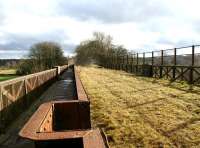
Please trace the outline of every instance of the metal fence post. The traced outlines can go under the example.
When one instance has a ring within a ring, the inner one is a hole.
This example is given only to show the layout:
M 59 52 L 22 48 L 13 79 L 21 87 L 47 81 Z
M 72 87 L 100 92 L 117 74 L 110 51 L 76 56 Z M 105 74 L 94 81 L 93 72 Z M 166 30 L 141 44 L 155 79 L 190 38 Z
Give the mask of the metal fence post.
M 116 68 L 118 71 L 118 52 L 116 55 Z
M 177 51 L 175 47 L 174 50 L 174 60 L 173 73 L 173 79 L 177 78 L 176 77 L 176 66 L 177 62 L 176 57 L 177 59 L 176 55 L 177 57 L 176 52 L 177 54 L 176 50 Z
M 161 65 L 163 65 L 163 50 L 161 50 Z
M 124 56 L 123 54 L 123 59 L 122 66 L 122 70 L 124 70 Z
M 152 62 L 151 60 L 152 68 L 152 77 L 154 77 L 154 52 L 152 50 Z
M 136 66 L 136 75 L 138 72 L 138 54 L 137 52 L 137 56 L 136 59 L 137 57 Z
M 143 54 L 143 66 L 145 63 L 145 51 Z
M 115 54 L 116 60 L 116 64 L 114 65 L 116 65 L 115 69 L 118 69 L 118 53 Z
M 113 56 L 111 52 L 111 57 L 109 58 L 111 58 L 110 67 L 112 69 L 113 58 L 112 55 Z
M 194 82 L 193 69 L 195 68 L 193 67 L 194 65 L 195 60 L 194 62 L 195 49 L 195 47 L 193 44 L 192 49 L 192 59 L 191 63 L 190 76 L 190 84 L 193 84 Z
M 162 78 L 163 65 L 163 50 L 161 50 L 161 59 L 160 72 L 160 78 Z
M 112 55 L 112 69 L 114 69 L 115 58 L 113 52 Z
M 3 127 L 2 114 L 3 104 L 2 91 L 2 86 L 0 84 L 0 134 L 3 129 Z
M 127 54 L 126 58 L 127 56 L 126 67 L 126 71 L 128 72 L 129 59 L 129 55 Z
M 116 69 L 116 54 L 114 52 L 113 57 L 113 69 Z
M 154 64 L 154 52 L 152 50 L 152 67 Z
M 110 53 L 108 53 L 108 68 L 110 68 L 111 59 L 110 58 Z
M 145 52 L 143 52 L 143 63 L 141 69 L 142 67 L 142 75 L 145 75 L 145 65 L 144 67 L 145 63 Z
M 131 74 L 133 71 L 133 55 L 131 53 Z
M 109 55 L 107 51 L 106 58 L 106 68 L 108 68 L 109 62 Z

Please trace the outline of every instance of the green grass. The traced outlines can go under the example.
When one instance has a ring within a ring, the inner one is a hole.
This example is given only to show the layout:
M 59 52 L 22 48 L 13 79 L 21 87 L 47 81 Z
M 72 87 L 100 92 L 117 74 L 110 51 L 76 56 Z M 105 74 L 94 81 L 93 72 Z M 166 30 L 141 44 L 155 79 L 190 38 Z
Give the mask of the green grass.
M 18 77 L 19 76 L 13 75 L 3 75 L 5 76 L 0 76 L 0 81 L 3 81 L 11 79 Z
M 91 102 L 91 112 L 92 126 L 102 128 L 105 132 L 108 138 L 111 147 L 118 148 L 147 147 L 145 148 L 158 147 L 200 147 L 200 88 L 195 86 L 191 86 L 184 83 L 170 83 L 166 80 L 157 80 L 153 78 L 138 77 L 121 71 L 109 70 L 102 68 L 98 68 L 94 67 L 79 67 L 81 79 L 87 92 Z

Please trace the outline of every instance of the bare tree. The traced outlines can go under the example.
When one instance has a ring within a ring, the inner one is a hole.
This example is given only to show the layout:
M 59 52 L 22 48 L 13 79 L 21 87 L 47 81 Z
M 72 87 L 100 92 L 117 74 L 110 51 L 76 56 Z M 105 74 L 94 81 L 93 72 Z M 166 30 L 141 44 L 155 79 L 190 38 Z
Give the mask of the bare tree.
M 27 60 L 23 60 L 20 65 L 18 69 L 18 73 L 21 74 L 27 74 L 36 72 L 48 69 L 50 69 L 57 65 L 62 65 L 66 63 L 66 59 L 64 56 L 63 51 L 58 43 L 52 42 L 39 42 L 41 43 L 34 44 L 30 49 L 29 55 Z
M 93 37 L 92 39 L 81 42 L 80 45 L 78 45 L 75 51 L 76 53 L 76 62 L 79 64 L 87 64 L 93 62 L 100 64 L 105 61 L 105 58 L 109 52 L 114 50 L 115 46 L 112 43 L 112 38 L 110 35 L 106 35 L 103 33 L 99 32 L 95 32 L 93 33 Z

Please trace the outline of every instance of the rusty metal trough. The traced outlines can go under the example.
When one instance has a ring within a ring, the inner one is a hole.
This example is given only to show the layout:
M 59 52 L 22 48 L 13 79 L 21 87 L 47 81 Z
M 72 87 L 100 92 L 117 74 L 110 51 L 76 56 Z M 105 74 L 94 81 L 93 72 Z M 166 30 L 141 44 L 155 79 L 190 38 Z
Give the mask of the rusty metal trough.
M 19 134 L 21 137 L 29 139 L 34 141 L 36 148 L 62 147 L 79 148 L 104 148 L 108 147 L 108 145 L 104 134 L 98 129 L 92 129 L 90 119 L 90 103 L 79 78 L 76 70 L 74 70 L 75 80 L 76 85 L 77 97 L 72 100 L 67 101 L 63 101 L 58 100 L 45 103 L 41 105 L 38 109 L 21 130 Z

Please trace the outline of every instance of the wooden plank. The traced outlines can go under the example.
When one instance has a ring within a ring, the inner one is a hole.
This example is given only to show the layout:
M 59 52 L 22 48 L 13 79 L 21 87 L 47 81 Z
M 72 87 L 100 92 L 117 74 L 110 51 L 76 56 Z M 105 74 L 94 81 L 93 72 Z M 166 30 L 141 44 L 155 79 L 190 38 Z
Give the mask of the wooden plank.
M 3 108 L 3 104 L 2 93 L 2 86 L 0 84 L 0 112 Z M 0 120 L 1 118 L 1 113 L 0 115 Z

